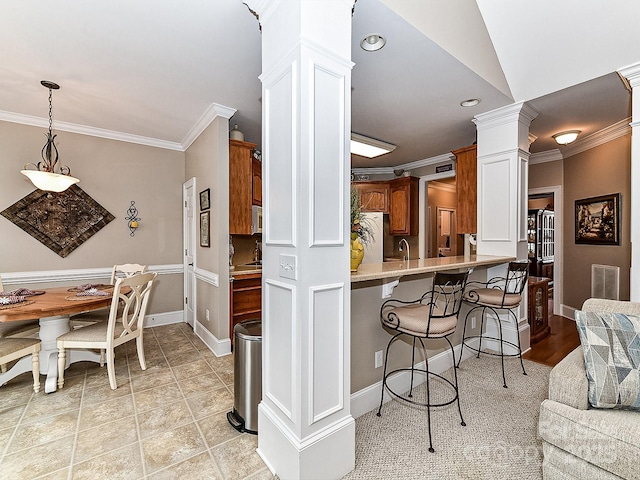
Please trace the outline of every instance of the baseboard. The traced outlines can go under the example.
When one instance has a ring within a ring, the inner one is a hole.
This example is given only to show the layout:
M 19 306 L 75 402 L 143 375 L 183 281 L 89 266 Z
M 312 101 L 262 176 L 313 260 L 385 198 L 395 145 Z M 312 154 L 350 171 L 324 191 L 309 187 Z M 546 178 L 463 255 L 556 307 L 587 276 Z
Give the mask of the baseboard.
M 578 309 L 569 306 L 562 303 L 561 308 L 561 315 L 564 317 L 571 319 L 575 319 L 575 313 Z
M 217 357 L 223 356 L 231 354 L 231 339 L 225 339 L 219 340 L 208 330 L 200 323 L 196 319 L 194 326 L 194 332 L 208 347 Z
M 351 395 L 351 414 L 355 419 L 374 409 L 378 408 L 380 401 L 380 397 L 382 386 L 382 381 L 380 381 L 356 392 Z M 440 374 L 453 366 L 450 350 L 447 350 L 429 358 L 430 371 Z M 393 390 L 399 393 L 403 393 L 409 390 L 410 386 L 410 372 L 400 372 L 389 379 L 388 382 Z M 476 353 L 465 347 L 463 357 L 463 361 L 469 358 Z M 460 354 L 461 345 L 456 345 L 454 348 L 456 362 Z M 391 396 L 385 391 L 384 399 L 384 403 L 391 400 Z M 425 365 L 424 361 L 416 364 L 416 368 L 424 369 Z M 478 341 L 474 339 L 473 341 L 469 342 L 472 346 L 477 348 Z M 414 383 L 417 384 L 423 383 L 424 379 Z M 382 377 L 382 370 L 380 374 Z
M 151 314 L 145 316 L 144 327 L 148 328 L 179 323 L 183 323 L 183 312 L 181 309 L 180 311 L 168 312 L 161 313 Z

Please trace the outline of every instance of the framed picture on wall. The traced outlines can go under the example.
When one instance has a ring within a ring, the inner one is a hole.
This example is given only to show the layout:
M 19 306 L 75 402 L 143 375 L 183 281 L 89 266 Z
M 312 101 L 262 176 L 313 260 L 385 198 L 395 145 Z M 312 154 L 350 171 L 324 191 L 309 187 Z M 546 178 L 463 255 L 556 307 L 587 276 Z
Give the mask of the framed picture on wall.
M 210 213 L 211 212 L 208 211 L 200 213 L 200 247 L 210 247 Z
M 200 209 L 201 211 L 208 210 L 210 207 L 210 190 L 208 187 L 207 189 L 202 191 L 199 195 L 200 201 Z
M 581 244 L 604 245 L 620 245 L 620 193 L 594 197 L 588 198 L 575 201 L 575 244 Z

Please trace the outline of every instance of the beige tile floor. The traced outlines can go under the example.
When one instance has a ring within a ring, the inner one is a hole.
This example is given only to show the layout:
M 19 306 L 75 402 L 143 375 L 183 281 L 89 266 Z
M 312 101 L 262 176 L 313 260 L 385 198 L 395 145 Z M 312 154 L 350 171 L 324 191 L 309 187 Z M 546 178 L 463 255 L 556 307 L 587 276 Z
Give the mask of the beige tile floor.
M 74 363 L 66 372 L 64 388 L 52 394 L 33 393 L 31 374 L 23 374 L 0 388 L 0 479 L 180 479 L 273 479 L 272 475 L 256 453 L 257 436 L 237 432 L 227 422 L 226 415 L 233 405 L 233 356 L 216 357 L 185 323 L 146 329 L 144 337 L 147 371 L 140 370 L 134 341 L 116 349 L 116 390 L 110 390 L 106 369 L 89 362 Z

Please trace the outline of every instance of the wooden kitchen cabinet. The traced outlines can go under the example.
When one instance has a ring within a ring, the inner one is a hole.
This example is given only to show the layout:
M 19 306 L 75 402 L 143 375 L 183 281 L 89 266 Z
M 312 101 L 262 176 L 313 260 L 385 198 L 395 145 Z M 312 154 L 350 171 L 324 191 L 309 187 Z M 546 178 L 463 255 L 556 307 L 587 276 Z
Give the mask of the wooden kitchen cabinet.
M 473 234 L 477 233 L 477 144 L 451 152 L 456 156 L 456 165 L 457 217 L 457 234 Z
M 549 286 L 549 279 L 544 277 L 529 277 L 528 282 L 528 320 L 530 327 L 530 343 L 533 344 L 543 339 L 550 333 L 550 329 L 548 320 Z
M 256 182 L 254 175 L 253 158 L 252 153 L 257 144 L 235 140 L 229 140 L 229 233 L 233 235 L 238 234 L 251 235 L 252 231 L 251 227 L 252 223 L 252 207 L 254 199 L 257 195 L 254 191 L 254 185 Z M 261 173 L 259 185 L 260 192 L 259 196 L 261 200 Z
M 254 273 L 239 275 L 231 275 L 230 280 L 230 334 L 232 347 L 233 345 L 233 333 L 235 325 L 240 322 L 245 320 L 256 319 L 261 320 L 262 294 L 262 273 Z
M 366 182 L 353 182 L 352 186 L 358 191 L 360 200 L 360 205 L 363 212 L 381 212 L 387 214 L 389 213 L 389 205 L 390 185 L 388 181 L 368 181 Z
M 262 206 L 262 163 L 258 159 L 254 158 L 252 160 L 252 205 Z
M 418 220 L 419 200 L 418 196 L 419 184 L 419 179 L 416 177 L 402 177 L 390 181 L 389 210 L 390 235 L 418 235 Z

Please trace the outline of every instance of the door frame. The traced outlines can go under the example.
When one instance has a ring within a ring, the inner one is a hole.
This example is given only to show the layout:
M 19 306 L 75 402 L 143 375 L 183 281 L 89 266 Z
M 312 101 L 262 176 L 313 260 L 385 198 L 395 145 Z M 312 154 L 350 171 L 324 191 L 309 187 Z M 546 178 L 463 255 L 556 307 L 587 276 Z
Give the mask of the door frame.
M 197 211 L 196 206 L 196 177 L 192 178 L 183 183 L 182 207 L 183 213 L 183 298 L 191 298 L 193 307 L 193 315 L 192 322 L 189 322 L 186 305 L 186 299 L 183 305 L 183 321 L 195 328 L 195 310 L 197 303 L 197 294 L 195 273 L 196 263 L 197 244 L 195 240 L 197 237 L 196 218 L 195 214 L 193 218 L 191 236 L 188 231 L 189 225 L 187 219 L 187 200 L 189 188 L 191 191 L 191 203 L 195 212 Z M 192 277 L 190 283 L 188 278 L 189 272 L 189 266 L 187 258 L 187 241 L 191 238 L 193 268 L 191 273 Z M 191 285 L 191 291 L 187 291 Z
M 563 229 L 564 225 L 563 214 L 563 198 L 562 185 L 554 185 L 554 186 L 531 188 L 528 189 L 528 195 L 552 194 L 554 201 L 554 255 L 553 280 L 554 284 L 553 295 L 553 315 L 562 315 L 563 289 Z
M 425 175 L 420 177 L 419 186 L 419 258 L 422 259 L 427 258 L 427 253 L 426 242 L 428 241 L 427 226 L 427 215 L 428 197 L 427 193 L 428 187 L 428 182 L 441 179 L 455 177 L 456 173 L 455 170 L 445 172 Z

